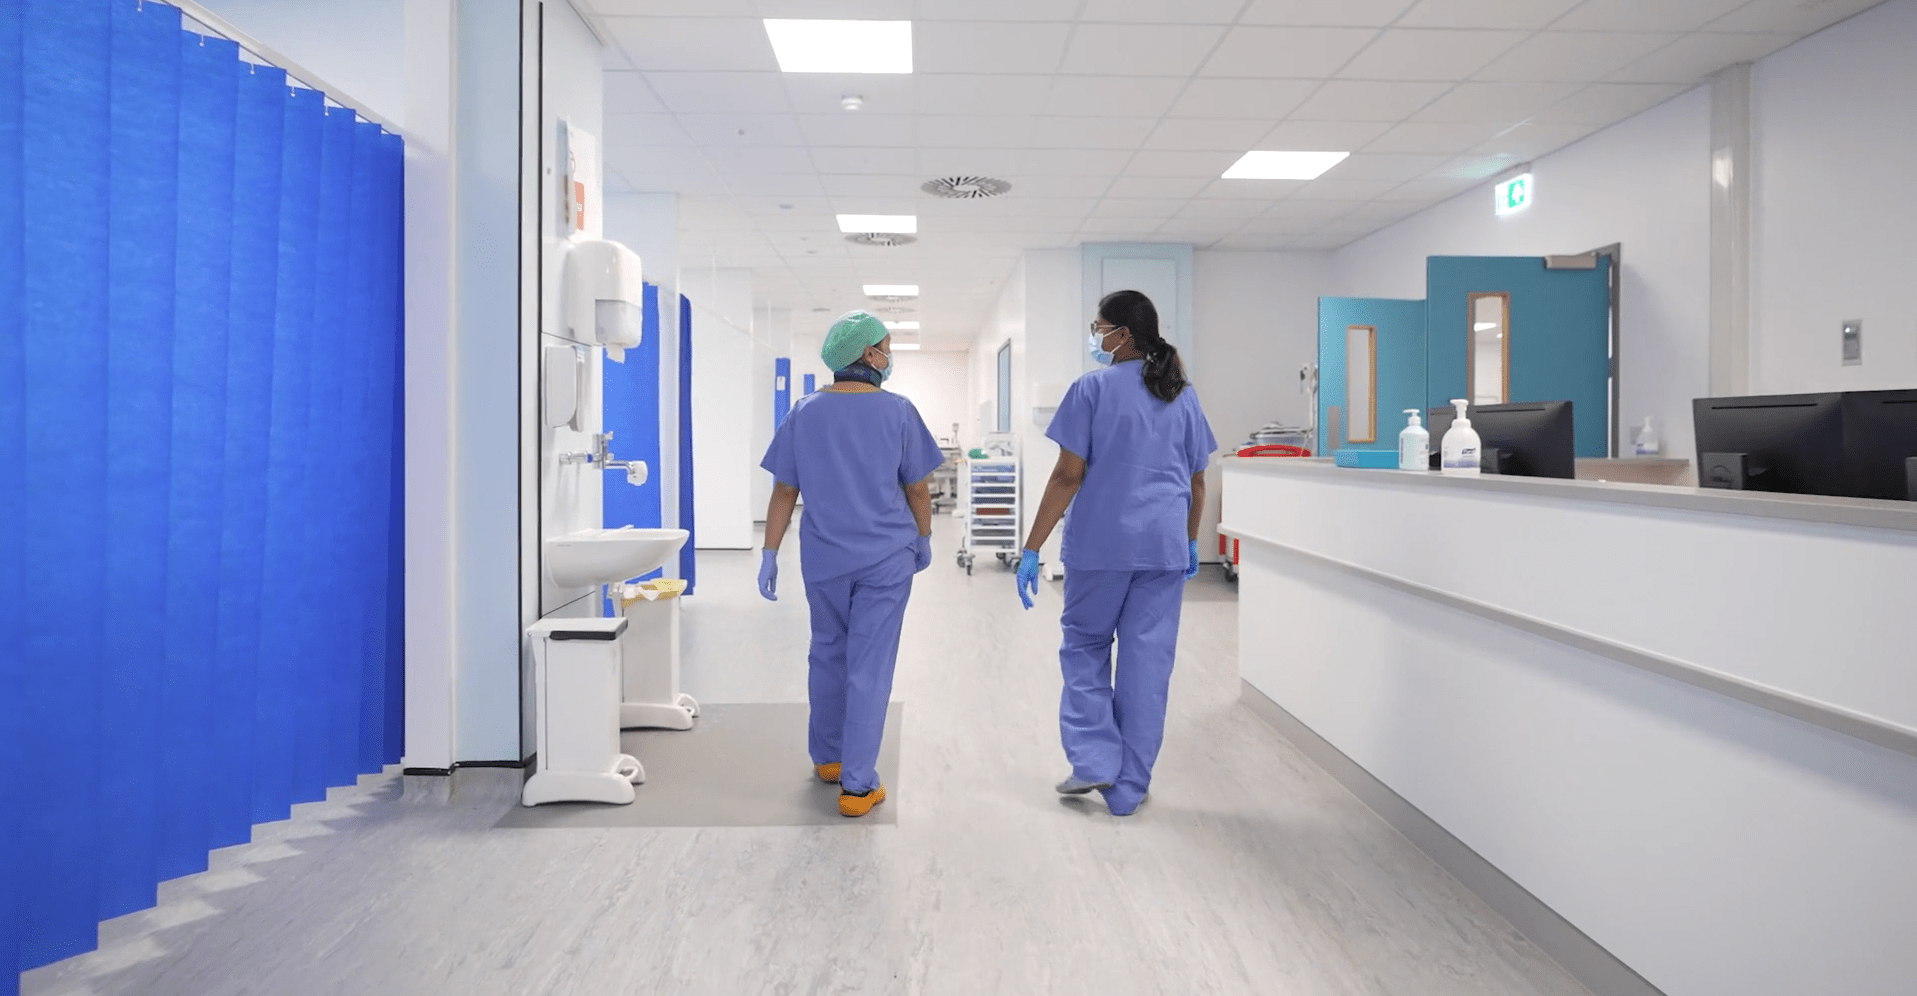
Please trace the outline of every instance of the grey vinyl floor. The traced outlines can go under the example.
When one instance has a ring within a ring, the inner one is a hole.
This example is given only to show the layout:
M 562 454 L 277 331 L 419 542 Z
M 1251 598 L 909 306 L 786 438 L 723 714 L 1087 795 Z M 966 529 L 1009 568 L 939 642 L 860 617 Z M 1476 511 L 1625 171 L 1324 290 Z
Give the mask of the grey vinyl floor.
M 1581 996 L 1585 990 L 1238 703 L 1234 598 L 1213 567 L 1188 593 L 1165 746 L 1149 803 L 1131 818 L 1112 818 L 1096 801 L 1060 801 L 1050 784 L 1066 773 L 1055 732 L 1059 587 L 1043 584 L 1037 609 L 1020 611 L 1009 574 L 984 561 L 970 578 L 952 562 L 956 522 L 941 520 L 935 565 L 920 577 L 908 615 L 894 698 L 907 704 L 894 823 L 787 827 L 496 829 L 508 802 L 424 806 L 401 801 L 393 776 L 375 777 L 256 831 L 254 843 L 214 854 L 212 871 L 164 884 L 160 907 L 103 924 L 101 950 L 27 974 L 30 996 L 183 996 L 365 994 L 1114 994 L 1258 993 L 1291 996 Z M 706 704 L 803 701 L 806 617 L 795 557 L 784 565 L 787 595 L 768 605 L 753 592 L 756 553 L 702 553 L 698 594 L 685 605 L 685 688 Z M 803 742 L 792 744 L 793 764 L 806 765 Z

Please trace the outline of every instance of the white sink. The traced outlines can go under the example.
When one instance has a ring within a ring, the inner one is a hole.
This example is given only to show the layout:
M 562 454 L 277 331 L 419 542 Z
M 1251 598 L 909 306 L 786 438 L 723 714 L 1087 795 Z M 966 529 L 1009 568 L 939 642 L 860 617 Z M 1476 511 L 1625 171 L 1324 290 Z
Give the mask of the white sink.
M 547 569 L 555 585 L 561 588 L 574 589 L 627 580 L 648 573 L 661 566 L 683 547 L 689 533 L 680 529 L 641 529 L 628 526 L 616 529 L 590 529 L 546 540 L 545 557 Z

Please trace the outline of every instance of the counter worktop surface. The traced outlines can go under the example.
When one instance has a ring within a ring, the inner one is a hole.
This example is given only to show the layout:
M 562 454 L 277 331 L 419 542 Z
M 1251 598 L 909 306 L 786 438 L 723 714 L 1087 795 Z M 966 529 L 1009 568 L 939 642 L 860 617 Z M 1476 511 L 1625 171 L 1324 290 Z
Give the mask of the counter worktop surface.
M 1340 468 L 1328 459 L 1264 458 L 1230 458 L 1224 461 L 1225 472 L 1332 477 L 1343 484 L 1370 484 L 1382 487 L 1458 489 L 1480 494 L 1501 494 L 1630 505 L 1652 508 L 1741 515 L 1917 533 L 1917 502 L 1907 502 L 1765 493 L 1583 480 L 1570 480 L 1489 475 L 1473 478 L 1448 477 L 1437 472 L 1420 473 L 1391 470 Z

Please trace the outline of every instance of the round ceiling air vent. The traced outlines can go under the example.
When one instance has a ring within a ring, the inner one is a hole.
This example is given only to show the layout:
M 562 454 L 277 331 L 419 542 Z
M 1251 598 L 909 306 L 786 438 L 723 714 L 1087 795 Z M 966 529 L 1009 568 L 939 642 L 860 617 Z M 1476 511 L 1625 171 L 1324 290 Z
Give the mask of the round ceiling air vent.
M 923 184 L 920 190 L 933 196 L 950 199 L 974 199 L 994 197 L 1007 193 L 1011 188 L 1011 183 L 997 178 L 979 176 L 957 176 L 935 178 Z
M 916 309 L 912 307 L 897 306 L 890 306 L 872 309 L 880 314 L 897 315 L 915 314 Z M 879 300 L 893 300 L 893 298 L 882 298 Z
M 917 299 L 911 296 L 893 295 L 870 295 L 869 299 L 875 301 L 887 303 L 900 304 L 908 302 L 912 302 Z M 887 309 L 880 309 L 879 310 L 884 311 Z
M 897 247 L 913 244 L 918 240 L 914 235 L 898 233 L 858 233 L 846 236 L 846 241 L 860 245 L 882 247 Z

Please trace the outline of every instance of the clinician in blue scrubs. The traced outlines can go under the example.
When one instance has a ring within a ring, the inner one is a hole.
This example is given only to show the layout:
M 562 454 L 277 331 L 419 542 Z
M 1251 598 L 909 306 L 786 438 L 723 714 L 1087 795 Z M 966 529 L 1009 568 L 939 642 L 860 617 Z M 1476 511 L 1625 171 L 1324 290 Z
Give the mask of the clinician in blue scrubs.
M 1056 789 L 1066 795 L 1100 791 L 1113 815 L 1130 815 L 1143 802 L 1163 737 L 1169 683 L 1174 661 L 1184 582 L 1198 571 L 1196 540 L 1204 499 L 1204 472 L 1216 442 L 1174 347 L 1161 338 L 1156 308 L 1145 294 L 1127 289 L 1104 297 L 1090 331 L 1089 351 L 1104 368 L 1079 377 L 1063 398 L 1046 434 L 1062 447 L 1023 550 L 1017 576 L 1019 596 L 1028 610 L 1037 591 L 1038 552 L 1070 506 L 1062 548 L 1065 582 L 1060 659 L 1063 681 L 1060 712 L 1061 738 L 1072 772 Z M 1113 640 L 1117 642 L 1116 676 L 1113 667 Z
M 823 361 L 836 372 L 834 385 L 798 400 L 778 430 L 761 464 L 776 480 L 768 510 L 759 584 L 763 597 L 776 601 L 777 553 L 801 493 L 806 499 L 800 530 L 801 567 L 811 614 L 809 750 L 819 779 L 840 784 L 839 812 L 861 817 L 886 798 L 876 770 L 904 614 L 915 574 L 930 565 L 931 504 L 927 479 L 945 458 L 912 402 L 879 387 L 891 374 L 890 338 L 882 322 L 865 312 L 852 312 L 833 325 L 821 351 Z

